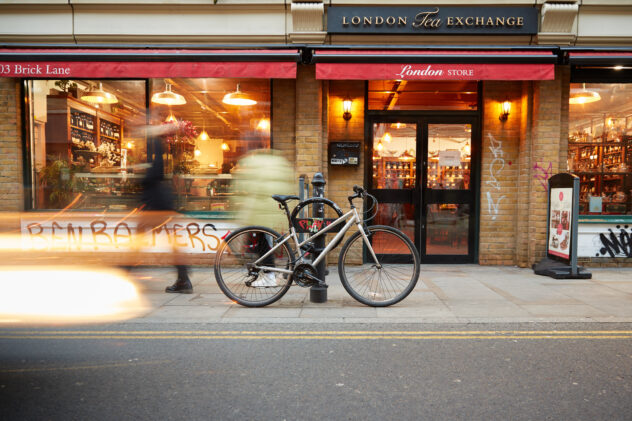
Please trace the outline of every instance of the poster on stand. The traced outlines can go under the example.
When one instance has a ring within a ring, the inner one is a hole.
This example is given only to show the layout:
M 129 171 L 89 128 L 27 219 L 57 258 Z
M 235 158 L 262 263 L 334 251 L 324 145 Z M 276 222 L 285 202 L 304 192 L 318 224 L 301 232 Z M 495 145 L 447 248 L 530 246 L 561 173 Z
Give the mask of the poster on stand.
M 571 222 L 573 207 L 573 188 L 552 188 L 550 192 L 550 199 L 548 253 L 566 259 L 570 259 L 571 229 Z

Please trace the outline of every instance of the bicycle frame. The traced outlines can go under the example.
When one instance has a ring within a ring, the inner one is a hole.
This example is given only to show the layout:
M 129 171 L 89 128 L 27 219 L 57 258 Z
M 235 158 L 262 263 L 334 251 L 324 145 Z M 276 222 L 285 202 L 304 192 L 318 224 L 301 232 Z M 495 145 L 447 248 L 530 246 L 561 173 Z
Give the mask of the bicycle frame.
M 362 226 L 362 221 L 359 216 L 356 208 L 352 207 L 349 211 L 335 220 L 329 225 L 315 234 L 307 238 L 301 242 L 293 225 L 290 222 L 290 233 L 283 236 L 281 241 L 279 242 L 266 253 L 254 262 L 255 269 L 264 269 L 271 272 L 276 272 L 288 274 L 293 274 L 292 270 L 264 266 L 260 266 L 260 262 L 263 261 L 273 253 L 279 247 L 292 238 L 295 243 L 297 252 L 302 260 L 300 253 L 301 247 L 316 238 L 326 233 L 342 222 L 350 218 L 336 235 L 326 246 L 316 259 L 311 263 L 314 267 L 323 260 L 328 253 L 355 223 L 376 265 L 380 267 L 377 257 Z

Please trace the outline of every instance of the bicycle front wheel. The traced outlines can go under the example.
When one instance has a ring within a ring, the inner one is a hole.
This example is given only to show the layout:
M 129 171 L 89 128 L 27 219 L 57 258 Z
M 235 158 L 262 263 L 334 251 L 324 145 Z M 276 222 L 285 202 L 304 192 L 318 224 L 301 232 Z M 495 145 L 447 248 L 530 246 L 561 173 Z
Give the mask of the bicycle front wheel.
M 344 245 L 339 256 L 338 268 L 341 282 L 346 291 L 356 300 L 369 306 L 380 307 L 390 306 L 399 302 L 409 295 L 418 281 L 420 269 L 420 257 L 414 245 L 408 237 L 397 229 L 387 226 L 376 225 L 368 227 L 367 237 L 375 254 L 374 258 L 362 235 L 359 231 L 350 237 Z
M 250 226 L 239 229 L 231 233 L 221 245 L 216 255 L 214 269 L 215 277 L 219 287 L 228 298 L 244 306 L 251 307 L 258 307 L 270 304 L 281 298 L 288 290 L 291 284 L 291 276 L 286 273 L 276 272 L 272 270 L 253 270 L 252 265 L 274 247 L 281 236 L 275 231 L 265 227 Z M 287 242 L 278 248 L 258 265 L 267 268 L 293 269 L 293 253 Z

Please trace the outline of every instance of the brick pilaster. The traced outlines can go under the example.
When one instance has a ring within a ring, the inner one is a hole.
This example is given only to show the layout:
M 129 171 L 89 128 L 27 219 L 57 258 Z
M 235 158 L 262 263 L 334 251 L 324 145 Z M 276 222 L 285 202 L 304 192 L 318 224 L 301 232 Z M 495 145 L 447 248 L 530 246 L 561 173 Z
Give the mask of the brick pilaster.
M 19 84 L 16 79 L 6 78 L 0 78 L 0 211 L 20 211 L 24 209 L 23 190 L 23 172 L 20 110 L 18 101 L 19 95 Z

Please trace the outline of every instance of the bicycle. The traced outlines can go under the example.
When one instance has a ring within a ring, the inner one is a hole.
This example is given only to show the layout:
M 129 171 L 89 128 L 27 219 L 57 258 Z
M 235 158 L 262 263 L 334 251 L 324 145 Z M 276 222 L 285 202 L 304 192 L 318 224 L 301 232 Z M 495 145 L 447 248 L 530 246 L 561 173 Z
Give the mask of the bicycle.
M 369 226 L 365 224 L 376 215 L 363 221 L 353 203 L 354 199 L 371 197 L 374 203 L 367 212 L 377 208 L 377 200 L 362 187 L 353 186 L 354 195 L 348 197 L 350 209 L 345 215 L 336 203 L 326 198 L 314 197 L 299 202 L 290 214 L 287 202 L 301 199 L 296 195 L 272 195 L 288 218 L 289 231 L 282 235 L 269 228 L 261 226 L 247 226 L 230 233 L 222 243 L 217 253 L 214 268 L 215 277 L 219 287 L 228 298 L 246 307 L 261 307 L 278 301 L 288 290 L 293 282 L 302 287 L 318 285 L 325 286 L 325 282 L 318 278 L 315 267 L 341 242 L 344 235 L 354 224 L 359 229 L 343 244 L 338 261 L 338 270 L 343 287 L 354 299 L 369 306 L 384 307 L 398 303 L 409 295 L 418 281 L 420 269 L 420 257 L 412 241 L 398 229 L 389 226 L 377 225 Z M 300 242 L 296 229 L 299 213 L 309 205 L 326 206 L 338 216 L 329 225 Z M 313 240 L 340 225 L 343 221 L 347 222 L 314 260 L 309 262 L 308 255 L 313 255 L 315 249 Z M 289 239 L 294 239 L 297 254 L 292 248 Z

